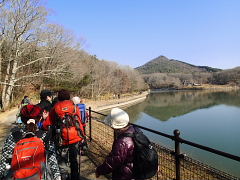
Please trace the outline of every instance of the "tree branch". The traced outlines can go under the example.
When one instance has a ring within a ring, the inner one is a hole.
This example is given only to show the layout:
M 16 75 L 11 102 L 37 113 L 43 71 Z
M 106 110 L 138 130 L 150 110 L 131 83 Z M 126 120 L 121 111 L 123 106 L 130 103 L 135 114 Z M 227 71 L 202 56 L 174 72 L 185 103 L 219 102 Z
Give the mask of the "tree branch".
M 18 87 L 22 85 L 13 84 L 2 82 L 0 82 L 0 84 L 5 85 L 16 87 Z
M 14 80 L 14 82 L 15 82 L 19 81 L 23 79 L 37 77 L 50 77 L 52 75 L 59 75 L 67 73 L 65 72 L 58 72 L 58 70 L 45 70 L 47 71 L 43 71 L 29 75 L 20 77 L 20 78 Z M 49 72 L 51 73 L 46 73 Z
M 41 60 L 52 58 L 53 57 L 41 57 L 43 58 L 39 58 L 26 64 L 20 66 L 16 68 L 17 70 L 21 68 L 25 67 L 32 64 Z

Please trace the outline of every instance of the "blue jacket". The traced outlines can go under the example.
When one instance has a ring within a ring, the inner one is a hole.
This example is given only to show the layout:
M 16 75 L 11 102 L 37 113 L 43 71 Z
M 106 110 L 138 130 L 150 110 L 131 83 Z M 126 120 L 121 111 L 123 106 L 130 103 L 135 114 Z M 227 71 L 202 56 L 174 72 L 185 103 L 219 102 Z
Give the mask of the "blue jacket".
M 78 107 L 80 111 L 81 115 L 81 119 L 83 124 L 86 124 L 87 120 L 87 118 L 86 105 L 84 104 L 77 104 Z

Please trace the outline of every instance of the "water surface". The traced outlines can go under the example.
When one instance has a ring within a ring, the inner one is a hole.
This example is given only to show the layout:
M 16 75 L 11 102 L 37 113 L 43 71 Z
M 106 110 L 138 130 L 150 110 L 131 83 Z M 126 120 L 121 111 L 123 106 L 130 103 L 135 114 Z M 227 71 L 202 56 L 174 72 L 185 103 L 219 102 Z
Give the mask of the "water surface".
M 180 130 L 182 138 L 229 153 L 240 156 L 240 142 L 239 138 L 240 134 L 240 91 L 222 92 L 194 91 L 183 91 L 181 92 L 163 92 L 150 94 L 144 102 L 130 107 L 126 111 L 130 114 L 131 122 L 140 125 L 159 131 L 169 134 L 173 134 L 174 129 Z M 199 160 L 219 169 L 234 175 L 240 177 L 240 163 L 199 149 L 185 145 L 181 145 L 181 151 L 193 158 Z M 154 141 L 160 143 L 173 149 L 173 141 L 168 139 L 151 133 L 145 132 Z

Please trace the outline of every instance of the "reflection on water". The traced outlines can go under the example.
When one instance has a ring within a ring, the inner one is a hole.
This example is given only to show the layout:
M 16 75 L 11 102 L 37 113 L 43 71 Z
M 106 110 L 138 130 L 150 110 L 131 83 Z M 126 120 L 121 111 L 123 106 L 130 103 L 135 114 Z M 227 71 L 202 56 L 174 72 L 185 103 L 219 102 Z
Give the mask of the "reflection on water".
M 131 122 L 172 135 L 174 129 L 179 129 L 181 133 L 181 137 L 188 140 L 223 151 L 240 156 L 240 142 L 238 137 L 240 133 L 240 91 L 224 92 L 192 91 L 180 92 L 167 92 L 150 94 L 144 102 L 128 108 L 127 111 L 130 116 Z M 184 145 L 182 145 L 182 151 L 194 158 L 202 161 L 215 167 L 240 177 L 240 163 L 220 157 L 204 151 Z M 148 133 L 152 140 L 153 140 L 168 146 L 172 146 L 173 142 L 155 135 Z
M 231 106 L 235 106 L 240 107 L 240 95 L 239 91 L 223 92 L 219 92 L 197 91 L 183 91 L 181 92 L 167 92 L 150 94 L 146 100 L 146 101 L 133 107 L 129 108 L 128 112 L 130 112 L 134 120 L 137 120 L 139 115 L 139 114 L 135 112 L 142 112 L 146 113 L 151 116 L 160 120 L 163 121 L 169 120 L 170 118 L 180 116 L 189 113 L 198 109 L 207 108 L 220 104 L 223 104 Z

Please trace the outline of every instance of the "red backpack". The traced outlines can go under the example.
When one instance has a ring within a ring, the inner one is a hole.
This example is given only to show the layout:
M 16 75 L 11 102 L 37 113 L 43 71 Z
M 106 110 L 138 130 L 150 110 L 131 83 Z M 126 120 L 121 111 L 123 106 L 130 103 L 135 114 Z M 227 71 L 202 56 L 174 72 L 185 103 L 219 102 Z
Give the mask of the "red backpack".
M 29 138 L 25 138 L 17 142 L 16 146 L 15 146 L 11 164 L 11 167 L 13 171 L 13 176 L 14 180 L 31 180 L 39 180 L 44 177 L 44 172 L 46 164 L 46 156 L 45 147 L 43 142 L 41 138 L 35 137 L 31 137 Z
M 80 141 L 83 140 L 84 137 L 83 130 L 79 114 L 77 113 L 77 109 L 73 102 L 69 100 L 65 100 L 56 104 L 54 107 L 55 111 L 58 116 L 58 125 L 60 129 L 61 136 L 62 142 L 63 145 L 67 145 L 75 143 Z

